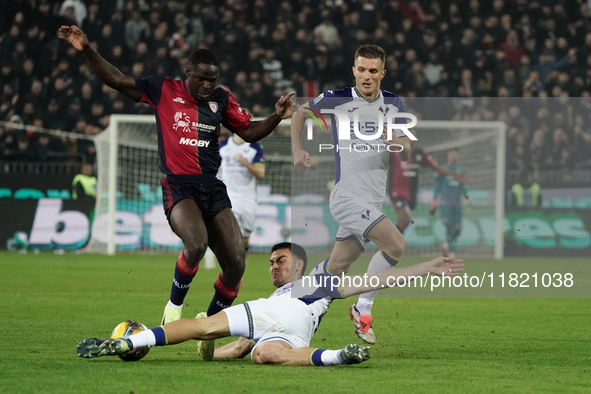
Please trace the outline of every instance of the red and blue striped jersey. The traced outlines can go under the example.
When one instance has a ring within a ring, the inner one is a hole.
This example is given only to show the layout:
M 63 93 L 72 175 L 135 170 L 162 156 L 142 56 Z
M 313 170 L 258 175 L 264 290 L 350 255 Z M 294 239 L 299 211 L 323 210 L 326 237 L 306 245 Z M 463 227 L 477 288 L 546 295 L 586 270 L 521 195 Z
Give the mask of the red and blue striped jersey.
M 158 136 L 158 148 L 160 160 L 160 171 L 167 175 L 187 175 L 216 174 L 220 165 L 219 148 L 218 138 L 220 133 L 220 123 L 234 133 L 247 128 L 250 123 L 250 115 L 240 107 L 231 93 L 221 88 L 216 88 L 207 101 L 196 101 L 188 91 L 186 81 L 179 81 L 166 77 L 135 78 L 136 86 L 142 94 L 140 101 L 148 103 L 155 112 Z

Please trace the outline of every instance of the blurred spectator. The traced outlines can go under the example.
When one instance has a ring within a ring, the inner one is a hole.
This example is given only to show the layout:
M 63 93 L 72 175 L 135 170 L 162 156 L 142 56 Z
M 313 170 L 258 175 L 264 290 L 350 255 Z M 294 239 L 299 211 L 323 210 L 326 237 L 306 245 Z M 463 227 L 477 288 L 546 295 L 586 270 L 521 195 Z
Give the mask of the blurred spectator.
M 520 63 L 521 57 L 524 51 L 522 46 L 520 45 L 516 30 L 511 30 L 507 35 L 506 41 L 501 45 L 505 53 L 506 58 L 513 69 L 519 67 Z
M 574 57 L 576 53 L 576 48 L 571 48 L 567 54 L 557 61 L 553 52 L 549 51 L 544 52 L 540 57 L 540 62 L 537 68 L 537 70 L 542 78 L 543 80 L 552 70 L 558 70 L 562 68 L 567 65 L 571 57 Z
M 85 3 L 81 0 L 66 0 L 61 4 L 59 15 L 64 16 L 70 7 L 72 8 L 74 16 L 75 22 L 78 26 L 82 26 L 84 21 L 87 16 L 87 9 Z
M 544 166 L 545 169 L 558 169 L 565 168 L 570 156 L 568 141 L 568 137 L 564 132 L 562 128 L 556 128 L 552 134 L 552 140 L 550 144 L 545 157 Z
M 134 49 L 140 41 L 144 41 L 148 39 L 150 35 L 150 27 L 148 23 L 142 18 L 140 13 L 138 10 L 134 10 L 131 15 L 131 17 L 125 24 L 125 37 L 127 45 L 130 49 Z
M 32 161 L 36 159 L 36 154 L 32 147 L 30 146 L 29 139 L 25 134 L 19 135 L 17 149 L 14 155 L 13 160 L 18 161 Z
M 274 81 L 278 81 L 283 79 L 283 75 L 282 66 L 281 62 L 275 58 L 275 51 L 269 49 L 264 52 L 264 57 L 261 61 L 262 68 Z
M 314 28 L 313 33 L 315 38 L 315 42 L 321 51 L 329 51 L 335 49 L 341 45 L 341 41 L 338 30 L 334 25 L 331 20 L 331 16 L 329 11 L 324 11 L 322 14 L 322 21 L 319 25 Z

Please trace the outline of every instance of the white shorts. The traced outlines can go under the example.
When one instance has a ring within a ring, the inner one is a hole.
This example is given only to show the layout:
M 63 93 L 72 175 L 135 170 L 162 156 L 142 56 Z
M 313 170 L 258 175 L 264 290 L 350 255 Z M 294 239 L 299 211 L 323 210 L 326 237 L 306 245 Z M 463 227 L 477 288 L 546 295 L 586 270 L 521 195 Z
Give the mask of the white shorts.
M 270 297 L 248 302 L 222 310 L 227 315 L 231 336 L 239 336 L 251 339 L 255 342 L 255 346 L 266 341 L 280 340 L 287 343 L 293 348 L 308 347 L 314 333 L 317 323 L 314 318 L 311 310 L 307 305 L 295 298 L 285 297 Z
M 335 221 L 340 225 L 336 235 L 336 240 L 341 241 L 352 237 L 357 243 L 361 250 L 365 250 L 365 245 L 369 242 L 367 239 L 368 233 L 380 222 L 387 217 L 381 212 L 382 204 L 372 204 L 358 198 L 342 196 L 335 193 L 331 194 L 330 205 L 330 211 Z
M 254 225 L 257 213 L 258 206 L 255 202 L 254 204 L 240 204 L 232 205 L 232 210 L 234 214 L 238 221 L 243 237 L 249 237 L 254 229 Z

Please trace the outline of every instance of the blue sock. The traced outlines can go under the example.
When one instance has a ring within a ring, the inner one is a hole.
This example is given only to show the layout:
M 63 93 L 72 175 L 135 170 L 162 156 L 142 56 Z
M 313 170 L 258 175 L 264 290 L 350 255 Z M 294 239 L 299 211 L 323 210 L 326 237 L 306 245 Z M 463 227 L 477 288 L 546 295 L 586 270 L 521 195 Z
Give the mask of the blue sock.
M 322 349 L 317 349 L 313 351 L 313 352 L 310 356 L 310 365 L 317 366 L 321 366 L 325 365 L 322 361 L 322 353 L 326 350 Z
M 162 346 L 166 345 L 166 337 L 165 330 L 161 327 L 157 327 L 152 329 L 151 330 L 155 337 L 156 342 L 155 345 L 158 346 Z

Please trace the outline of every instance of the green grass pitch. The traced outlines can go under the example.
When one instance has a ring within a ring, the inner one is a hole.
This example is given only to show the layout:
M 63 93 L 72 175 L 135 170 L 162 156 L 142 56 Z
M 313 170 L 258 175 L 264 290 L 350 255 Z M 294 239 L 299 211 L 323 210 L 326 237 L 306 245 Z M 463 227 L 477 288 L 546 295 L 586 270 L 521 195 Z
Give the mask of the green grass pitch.
M 153 348 L 143 360 L 131 364 L 109 356 L 92 360 L 79 359 L 75 352 L 76 343 L 87 337 L 107 336 L 119 322 L 131 319 L 139 320 L 150 327 L 158 324 L 169 293 L 175 259 L 174 255 L 119 254 L 115 257 L 67 254 L 62 256 L 47 253 L 22 255 L 0 252 L 0 393 L 250 393 L 384 393 L 388 392 L 461 393 L 501 392 L 532 393 L 548 392 L 573 393 L 591 392 L 591 309 L 587 298 L 378 298 L 374 307 L 374 325 L 378 342 L 372 349 L 373 356 L 368 362 L 355 366 L 321 367 L 256 366 L 249 358 L 205 363 L 198 358 L 194 341 L 164 348 Z M 312 346 L 333 349 L 359 342 L 346 313 L 350 300 L 335 300 L 313 340 Z M 269 279 L 267 255 L 251 255 L 237 303 L 267 296 L 274 290 Z M 200 269 L 187 298 L 183 316 L 190 317 L 207 308 L 217 272 Z M 519 259 L 506 259 L 502 262 L 509 268 Z M 311 256 L 311 266 L 321 261 L 320 257 Z M 492 261 L 478 260 L 474 264 L 492 264 Z M 420 262 L 415 258 L 405 258 L 406 263 Z

